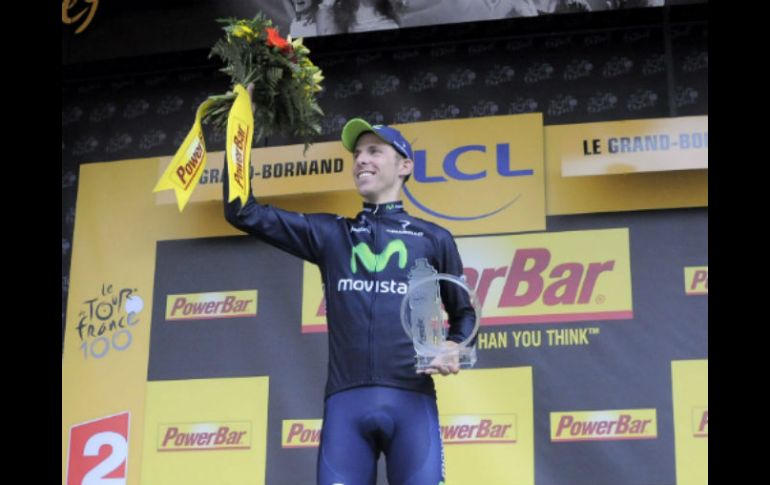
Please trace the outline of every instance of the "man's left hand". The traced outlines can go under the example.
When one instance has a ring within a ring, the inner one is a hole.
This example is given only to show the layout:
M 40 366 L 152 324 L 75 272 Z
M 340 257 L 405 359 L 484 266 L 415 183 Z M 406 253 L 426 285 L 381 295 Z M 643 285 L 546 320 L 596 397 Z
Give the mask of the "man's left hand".
M 443 345 L 444 349 L 443 353 L 435 358 L 431 362 L 429 368 L 418 370 L 417 373 L 422 373 L 431 375 L 439 373 L 443 376 L 446 376 L 450 374 L 456 374 L 460 371 L 458 345 L 455 341 L 445 341 Z

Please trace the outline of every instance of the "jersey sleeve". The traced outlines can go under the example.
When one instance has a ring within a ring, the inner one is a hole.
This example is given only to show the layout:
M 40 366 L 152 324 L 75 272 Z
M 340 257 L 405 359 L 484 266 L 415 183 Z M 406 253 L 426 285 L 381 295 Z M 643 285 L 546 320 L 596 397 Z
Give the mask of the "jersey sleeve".
M 284 210 L 268 205 L 259 204 L 251 192 L 245 204 L 238 198 L 228 203 L 229 188 L 227 166 L 225 162 L 223 182 L 223 198 L 225 218 L 233 226 L 295 256 L 319 265 L 323 249 L 324 236 L 323 231 L 325 219 L 334 217 L 328 214 L 313 214 L 309 215 Z
M 441 282 L 441 295 L 444 306 L 449 318 L 449 327 L 448 340 L 459 343 L 465 340 L 472 334 L 475 323 L 476 315 L 468 294 L 461 288 L 453 283 Z M 449 274 L 454 276 L 463 277 L 463 267 L 460 255 L 454 240 L 450 233 L 446 232 L 444 236 L 440 238 L 440 245 L 441 251 L 439 272 Z M 475 340 L 469 344 L 475 344 Z

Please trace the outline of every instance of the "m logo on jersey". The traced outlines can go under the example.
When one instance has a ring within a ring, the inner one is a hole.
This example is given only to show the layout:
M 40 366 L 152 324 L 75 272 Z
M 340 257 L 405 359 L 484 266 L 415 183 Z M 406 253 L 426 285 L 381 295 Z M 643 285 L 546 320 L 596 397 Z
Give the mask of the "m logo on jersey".
M 391 258 L 394 254 L 398 254 L 398 265 L 400 269 L 404 269 L 406 265 L 408 252 L 406 246 L 402 240 L 396 239 L 389 242 L 383 251 L 376 255 L 367 244 L 362 242 L 352 248 L 351 255 L 351 270 L 354 274 L 358 272 L 358 261 L 369 272 L 379 273 L 386 268 Z

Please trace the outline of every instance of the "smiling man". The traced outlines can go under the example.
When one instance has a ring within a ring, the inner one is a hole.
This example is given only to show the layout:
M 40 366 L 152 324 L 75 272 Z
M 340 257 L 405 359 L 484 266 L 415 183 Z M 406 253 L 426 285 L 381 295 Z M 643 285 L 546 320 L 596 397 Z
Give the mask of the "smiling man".
M 443 450 L 439 428 L 435 389 L 431 374 L 457 374 L 459 367 L 456 361 L 437 360 L 424 372 L 415 371 L 413 341 L 405 334 L 400 321 L 400 305 L 407 288 L 409 270 L 417 259 L 424 258 L 440 273 L 463 276 L 462 263 L 451 233 L 439 226 L 411 216 L 404 209 L 400 198 L 402 186 L 410 177 L 413 167 L 413 152 L 410 144 L 397 129 L 381 125 L 372 125 L 361 119 L 351 119 L 342 130 L 342 144 L 353 156 L 353 181 L 364 202 L 362 209 L 353 220 L 330 214 L 300 214 L 260 204 L 251 195 L 243 207 L 238 198 L 228 204 L 227 175 L 224 186 L 225 216 L 234 226 L 279 248 L 319 266 L 324 285 L 329 335 L 329 357 L 322 432 L 318 458 L 317 481 L 319 485 L 356 485 L 375 484 L 378 455 L 385 452 L 390 485 L 438 485 L 444 481 Z M 453 346 L 471 336 L 476 316 L 466 294 L 453 284 L 441 287 L 441 295 L 450 323 L 447 346 Z

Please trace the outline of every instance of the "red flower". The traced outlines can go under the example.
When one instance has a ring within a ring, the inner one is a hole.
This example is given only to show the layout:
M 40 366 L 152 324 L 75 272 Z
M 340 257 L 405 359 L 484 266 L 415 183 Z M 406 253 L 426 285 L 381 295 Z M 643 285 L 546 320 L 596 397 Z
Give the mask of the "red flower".
M 271 46 L 277 47 L 283 52 L 291 52 L 293 49 L 291 44 L 285 39 L 280 36 L 276 28 L 266 28 L 267 36 L 266 45 Z

